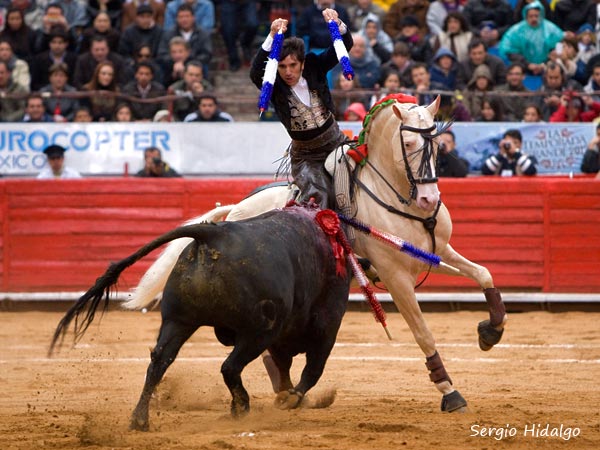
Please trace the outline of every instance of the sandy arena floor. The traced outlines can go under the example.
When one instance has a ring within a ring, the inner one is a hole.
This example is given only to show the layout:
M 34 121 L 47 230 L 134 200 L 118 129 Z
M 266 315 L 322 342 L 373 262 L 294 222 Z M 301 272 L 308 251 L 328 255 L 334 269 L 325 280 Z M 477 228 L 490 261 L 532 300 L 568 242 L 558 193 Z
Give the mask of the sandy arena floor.
M 346 315 L 336 345 L 320 383 L 307 395 L 307 403 L 335 400 L 329 407 L 319 409 L 306 407 L 292 411 L 281 411 L 272 407 L 274 396 L 260 361 L 253 362 L 242 375 L 251 397 L 251 413 L 239 421 L 229 417 L 230 397 L 218 370 L 229 349 L 219 345 L 209 329 L 201 329 L 183 348 L 151 403 L 150 433 L 128 431 L 129 416 L 139 396 L 160 322 L 160 314 L 112 311 L 91 326 L 81 343 L 75 349 L 64 348 L 52 360 L 45 357 L 51 335 L 63 314 L 44 312 L 0 312 L 0 381 L 3 393 L 0 397 L 0 449 L 298 449 L 327 449 L 344 450 L 534 448 L 539 449 L 600 449 L 600 331 L 600 313 L 559 313 L 533 312 L 512 314 L 502 344 L 488 353 L 479 351 L 476 341 L 476 324 L 486 316 L 481 312 L 429 313 L 425 315 L 455 386 L 469 402 L 470 412 L 462 414 L 444 414 L 439 411 L 441 396 L 429 380 L 423 357 L 399 313 L 389 313 L 388 324 L 395 341 L 390 342 L 370 313 L 351 312 Z M 304 360 L 301 355 L 293 367 L 296 380 Z M 493 436 L 481 436 L 492 427 L 498 429 Z M 542 436 L 547 431 L 561 436 Z

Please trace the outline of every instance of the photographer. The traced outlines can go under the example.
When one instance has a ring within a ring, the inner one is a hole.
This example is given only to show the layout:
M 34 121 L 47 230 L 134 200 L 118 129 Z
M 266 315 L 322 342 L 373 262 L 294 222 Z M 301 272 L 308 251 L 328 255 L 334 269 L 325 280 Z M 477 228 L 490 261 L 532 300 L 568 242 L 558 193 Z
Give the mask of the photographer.
M 589 142 L 581 164 L 581 171 L 584 173 L 592 173 L 590 174 L 599 173 L 600 175 L 600 123 L 596 128 L 596 133 L 594 137 Z
M 145 167 L 136 174 L 137 177 L 158 177 L 167 178 L 180 177 L 182 176 L 169 166 L 166 162 L 162 160 L 161 151 L 155 147 L 149 147 L 144 150 Z
M 438 172 L 438 177 L 466 177 L 469 170 L 469 162 L 465 159 L 460 157 L 456 149 L 455 134 L 451 131 L 446 131 L 440 135 L 437 160 Z
M 505 131 L 499 145 L 500 152 L 491 156 L 486 159 L 482 167 L 482 174 L 487 175 L 500 175 L 504 176 L 523 175 L 535 175 L 537 171 L 535 158 L 527 155 L 521 152 L 522 136 L 519 130 L 513 129 Z

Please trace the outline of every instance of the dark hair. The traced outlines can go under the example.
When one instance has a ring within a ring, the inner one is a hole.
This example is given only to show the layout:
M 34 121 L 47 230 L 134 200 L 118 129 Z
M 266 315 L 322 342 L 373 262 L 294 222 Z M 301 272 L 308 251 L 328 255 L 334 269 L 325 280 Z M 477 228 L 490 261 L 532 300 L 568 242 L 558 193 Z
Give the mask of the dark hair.
M 177 9 L 176 15 L 177 14 L 182 11 L 187 11 L 194 15 L 194 10 L 190 4 L 188 3 L 182 3 Z
M 155 75 L 155 71 L 154 67 L 150 62 L 146 61 L 139 61 L 141 62 L 137 62 L 135 66 L 135 74 L 141 67 L 145 67 L 148 68 L 151 72 L 153 76 Z
M 203 99 L 210 99 L 214 101 L 215 105 L 218 105 L 217 97 L 213 94 L 209 92 L 202 92 L 198 97 L 199 104 Z
M 33 93 L 28 96 L 26 103 L 28 105 L 30 100 L 33 99 L 38 99 L 42 101 L 43 103 L 43 98 L 41 94 L 37 93 Z
M 197 60 L 189 60 L 189 61 L 185 63 L 185 71 L 187 71 L 188 67 L 192 66 L 201 68 L 202 70 L 203 68 L 203 66 L 201 62 Z
M 522 71 L 522 72 L 524 75 L 526 70 L 523 64 L 518 62 L 513 62 L 506 67 L 506 71 L 507 73 L 511 70 L 516 67 L 519 67 Z
M 474 38 L 469 42 L 468 46 L 468 50 L 469 52 L 473 49 L 480 46 L 482 44 L 487 52 L 487 46 L 484 41 L 479 38 Z
M 403 82 L 402 79 L 400 72 L 392 68 L 381 69 L 381 75 L 379 79 L 379 84 L 380 84 L 382 88 L 384 84 L 388 77 L 392 75 L 396 75 L 402 87 Z
M 295 37 L 291 37 L 284 40 L 280 56 L 280 61 L 284 59 L 288 56 L 295 56 L 300 63 L 303 63 L 305 59 L 305 45 L 303 39 Z
M 501 122 L 505 120 L 504 104 L 499 97 L 493 96 L 495 97 L 485 97 L 482 101 L 482 105 L 487 102 L 492 110 L 494 111 L 494 118 L 491 120 L 494 122 Z
M 544 72 L 544 76 L 546 74 L 548 70 L 554 70 L 558 68 L 560 71 L 560 73 L 564 80 L 565 75 L 564 68 L 559 64 L 558 64 L 554 61 L 549 61 L 546 66 L 546 68 Z
M 448 21 L 451 19 L 455 19 L 460 22 L 461 31 L 465 32 L 469 30 L 469 26 L 467 21 L 463 13 L 458 11 L 450 11 L 444 19 L 442 28 L 446 33 L 447 29 Z
M 393 55 L 406 56 L 404 57 L 410 56 L 410 50 L 408 44 L 402 41 L 399 41 L 394 44 L 392 56 Z
M 452 140 L 455 141 L 456 141 L 455 133 L 452 131 L 448 129 L 444 131 L 440 134 L 447 134 L 452 136 Z
M 519 141 L 520 142 L 522 142 L 522 135 L 520 131 L 516 129 L 509 129 L 503 134 L 503 138 L 508 137 L 510 137 Z

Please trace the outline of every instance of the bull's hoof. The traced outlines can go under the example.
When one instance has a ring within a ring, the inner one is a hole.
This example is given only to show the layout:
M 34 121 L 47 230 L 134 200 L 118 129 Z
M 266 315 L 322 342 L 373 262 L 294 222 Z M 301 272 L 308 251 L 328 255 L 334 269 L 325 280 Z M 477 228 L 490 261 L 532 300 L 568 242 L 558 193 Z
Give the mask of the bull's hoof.
M 232 417 L 236 419 L 241 418 L 248 414 L 250 407 L 249 399 L 244 397 L 240 398 L 233 398 L 231 404 L 231 409 L 230 409 Z
M 459 392 L 455 390 L 449 394 L 444 395 L 442 399 L 441 406 L 441 412 L 466 412 L 467 403 L 466 401 Z
M 145 432 L 150 430 L 149 429 L 149 423 L 147 419 L 145 420 L 142 418 L 134 416 L 131 417 L 129 428 L 130 430 L 141 431 Z
M 479 345 L 480 349 L 484 351 L 488 351 L 501 340 L 505 328 L 498 330 L 492 326 L 489 320 L 485 320 L 478 323 Z
M 304 395 L 300 392 L 290 389 L 291 390 L 279 392 L 275 400 L 275 406 L 280 409 L 285 410 L 294 409 L 300 406 L 303 399 Z

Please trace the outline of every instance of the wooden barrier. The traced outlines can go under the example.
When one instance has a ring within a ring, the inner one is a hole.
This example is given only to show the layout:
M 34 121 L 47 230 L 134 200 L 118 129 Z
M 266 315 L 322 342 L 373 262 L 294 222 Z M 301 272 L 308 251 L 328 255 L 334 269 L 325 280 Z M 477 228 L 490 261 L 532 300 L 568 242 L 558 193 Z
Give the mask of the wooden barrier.
M 157 180 L 122 178 L 95 178 L 91 179 L 51 181 L 26 179 L 0 180 L 0 292 L 66 292 L 86 290 L 106 268 L 109 262 L 121 259 L 161 233 L 214 207 L 216 202 L 226 204 L 239 201 L 254 188 L 269 181 L 265 179 L 173 179 Z M 441 179 L 442 198 L 452 215 L 454 227 L 451 245 L 466 257 L 489 268 L 498 287 L 505 289 L 547 292 L 600 292 L 600 182 L 589 178 L 546 177 L 518 178 L 475 177 L 464 179 Z M 419 291 L 478 290 L 473 282 L 465 278 L 431 275 Z M 124 273 L 119 290 L 125 291 L 136 285 L 139 278 L 156 256 L 158 251 Z

